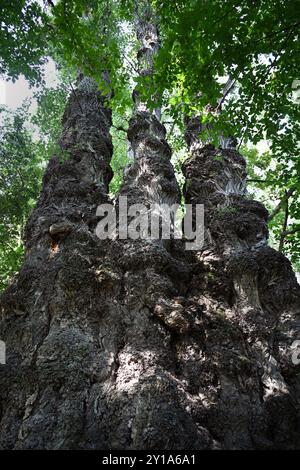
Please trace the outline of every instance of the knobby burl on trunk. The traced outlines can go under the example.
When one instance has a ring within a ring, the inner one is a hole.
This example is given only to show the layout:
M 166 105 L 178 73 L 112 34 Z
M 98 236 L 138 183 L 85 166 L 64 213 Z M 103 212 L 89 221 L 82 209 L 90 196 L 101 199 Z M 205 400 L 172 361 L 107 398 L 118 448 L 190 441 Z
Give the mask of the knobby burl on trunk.
M 109 201 L 107 192 L 112 173 L 109 164 L 113 152 L 110 135 L 111 113 L 92 80 L 85 78 L 71 95 L 64 117 L 61 141 L 62 154 L 49 161 L 40 198 L 28 223 L 26 233 L 26 255 L 21 272 L 1 298 L 0 338 L 7 344 L 7 365 L 1 365 L 0 448 L 5 449 L 266 449 L 299 447 L 299 369 L 291 361 L 291 344 L 299 335 L 299 289 L 287 258 L 267 246 L 267 213 L 262 205 L 246 198 L 245 190 L 246 171 L 244 158 L 234 149 L 219 150 L 211 146 L 192 145 L 190 156 L 183 165 L 186 181 L 184 191 L 186 203 L 205 203 L 206 229 L 205 247 L 199 252 L 186 252 L 182 240 L 99 240 L 95 234 L 97 205 Z M 129 203 L 143 202 L 147 207 L 154 202 L 173 204 L 181 199 L 170 158 L 171 150 L 165 139 L 165 130 L 159 119 L 138 101 L 127 133 L 134 152 L 134 162 L 125 175 L 120 194 L 128 196 Z M 147 68 L 157 47 L 157 33 L 152 21 L 138 29 L 141 43 L 140 57 L 147 56 Z

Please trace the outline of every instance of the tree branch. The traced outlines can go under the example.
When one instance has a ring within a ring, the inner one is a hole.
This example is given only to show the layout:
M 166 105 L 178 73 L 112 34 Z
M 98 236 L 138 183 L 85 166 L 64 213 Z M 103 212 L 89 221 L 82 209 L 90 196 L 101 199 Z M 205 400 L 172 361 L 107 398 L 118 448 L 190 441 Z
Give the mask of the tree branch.
M 284 200 L 285 208 L 285 215 L 282 230 L 280 237 L 279 248 L 279 252 L 283 252 L 284 243 L 285 239 L 285 232 L 287 231 L 287 227 L 289 214 L 289 207 L 288 203 L 289 197 L 287 196 L 287 192 L 285 189 L 285 196 Z
M 287 190 L 284 196 L 269 216 L 269 217 L 268 221 L 270 222 L 280 211 L 285 203 L 286 199 L 289 199 L 292 195 L 295 192 L 296 188 L 294 185 L 293 187 L 289 188 L 288 192 Z
M 232 80 L 229 78 L 228 82 L 225 84 L 224 89 L 223 95 L 221 99 L 220 99 L 216 108 L 215 111 L 218 111 L 221 107 L 227 96 L 230 94 L 236 83 L 236 79 L 234 80 Z
M 126 133 L 128 132 L 128 130 L 122 126 L 118 126 L 112 125 L 112 127 L 119 131 L 122 131 Z
M 284 237 L 291 235 L 300 231 L 300 226 L 294 228 L 293 229 L 287 230 L 283 233 Z
M 247 179 L 247 182 L 251 182 L 262 183 L 270 183 L 273 181 L 268 180 L 264 179 L 266 180 L 260 179 Z

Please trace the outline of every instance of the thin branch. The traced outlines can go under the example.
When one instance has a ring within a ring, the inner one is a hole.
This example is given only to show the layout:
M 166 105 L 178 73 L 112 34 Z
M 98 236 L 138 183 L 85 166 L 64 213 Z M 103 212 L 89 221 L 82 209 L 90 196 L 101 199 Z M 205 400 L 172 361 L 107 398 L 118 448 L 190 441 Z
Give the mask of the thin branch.
M 294 228 L 293 229 L 287 230 L 284 232 L 283 233 L 284 237 L 294 234 L 300 231 L 300 226 Z
M 230 9 L 225 12 L 225 14 L 224 14 L 219 18 L 213 22 L 213 25 L 219 23 L 227 16 L 235 9 L 236 9 L 236 5 L 234 4 Z
M 285 207 L 285 215 L 282 230 L 280 237 L 279 248 L 279 252 L 283 252 L 284 243 L 285 239 L 285 232 L 287 231 L 287 227 L 289 214 L 289 207 L 288 202 L 289 198 L 287 195 L 287 191 L 285 191 L 285 201 L 284 199 Z
M 247 179 L 247 182 L 251 182 L 262 183 L 272 183 L 272 181 L 264 179 Z
M 225 85 L 223 95 L 221 99 L 220 99 L 216 108 L 215 111 L 218 111 L 221 107 L 227 96 L 230 94 L 236 83 L 236 79 L 234 80 L 229 79 L 227 83 Z M 227 87 L 228 85 L 229 82 L 229 86 L 228 89 Z M 226 87 L 227 89 L 226 91 Z
M 168 133 L 169 136 L 172 136 L 175 126 L 176 122 L 174 120 L 173 122 L 170 129 Z
M 253 44 L 254 44 L 265 41 L 267 39 L 278 35 L 283 32 L 288 32 L 292 31 L 293 32 L 296 27 L 300 24 L 300 22 L 297 22 L 292 25 L 288 25 L 284 28 L 272 32 L 255 40 L 251 39 L 251 42 Z M 247 44 L 250 43 L 250 41 L 248 41 Z
M 3 244 L 9 248 L 10 250 L 15 251 L 16 247 L 14 247 L 8 242 L 2 239 L 1 242 L 1 244 Z
M 296 188 L 294 185 L 293 187 L 289 188 L 288 192 L 287 190 L 284 196 L 269 216 L 269 222 L 279 213 L 285 203 L 286 199 L 289 199 L 292 195 L 295 192 Z
M 121 54 L 123 58 L 136 73 L 139 73 L 139 69 L 133 64 L 134 63 L 130 61 L 126 55 L 122 52 Z
M 122 131 L 126 133 L 127 135 L 128 130 L 122 126 L 118 126 L 112 125 L 112 127 L 119 131 Z

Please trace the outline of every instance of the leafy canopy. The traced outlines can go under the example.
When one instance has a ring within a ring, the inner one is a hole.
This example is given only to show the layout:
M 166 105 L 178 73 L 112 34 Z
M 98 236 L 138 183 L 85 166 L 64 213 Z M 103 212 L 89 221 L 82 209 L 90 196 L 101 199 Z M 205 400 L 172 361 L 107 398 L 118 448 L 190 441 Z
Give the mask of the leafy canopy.
M 169 129 L 169 140 L 174 143 L 176 154 L 181 161 L 186 153 L 182 139 L 184 115 L 199 115 L 203 121 L 212 123 L 212 138 L 216 141 L 218 133 L 237 136 L 248 161 L 252 196 L 262 199 L 274 215 L 270 223 L 272 240 L 296 262 L 300 251 L 299 226 L 300 215 L 299 100 L 299 42 L 300 0 L 148 0 L 157 13 L 161 46 L 154 65 L 153 77 L 138 77 L 136 58 L 137 44 L 134 32 L 134 15 L 136 3 L 143 0 L 62 0 L 41 2 L 36 0 L 1 0 L 0 5 L 0 75 L 14 80 L 22 73 L 34 85 L 43 79 L 43 64 L 52 56 L 60 70 L 62 82 L 58 87 L 49 90 L 42 88 L 38 96 L 38 109 L 31 122 L 38 128 L 38 138 L 29 135 L 25 123 L 24 111 L 18 111 L 19 129 L 16 117 L 5 120 L 2 130 L 1 176 L 4 182 L 1 190 L 2 210 L 11 227 L 19 234 L 19 220 L 26 218 L 32 201 L 37 197 L 35 179 L 40 173 L 40 163 L 46 161 L 57 148 L 56 142 L 60 129 L 60 119 L 67 94 L 72 87 L 78 70 L 94 78 L 105 95 L 110 98 L 114 118 L 113 133 L 115 148 L 112 165 L 116 173 L 110 190 L 115 193 L 121 184 L 123 168 L 128 161 L 125 129 L 132 110 L 131 92 L 135 86 L 151 107 L 162 106 L 164 119 Z M 18 200 L 17 172 L 18 165 L 23 172 L 28 190 L 21 212 L 15 214 L 12 201 L 14 197 Z M 263 139 L 268 141 L 269 151 L 262 154 L 248 146 L 249 142 L 255 145 Z M 227 92 L 222 94 L 224 84 L 230 76 L 232 83 Z M 12 239 L 17 241 L 18 235 L 14 234 Z M 15 135 L 9 142 L 8 135 Z M 29 192 L 31 173 L 32 186 Z
M 21 108 L 14 113 L 1 109 L 2 124 L 0 128 L 0 248 L 0 289 L 5 286 L 12 273 L 18 269 L 23 253 L 23 245 L 22 240 L 24 227 L 27 219 L 39 194 L 42 171 L 41 159 L 32 137 L 32 133 L 27 129 L 26 124 L 28 105 Z
M 14 80 L 22 73 L 32 84 L 41 78 L 41 67 L 45 60 L 45 52 L 47 49 L 48 32 L 47 18 L 40 5 L 37 1 L 23 0 L 1 0 L 0 5 L 0 74 Z

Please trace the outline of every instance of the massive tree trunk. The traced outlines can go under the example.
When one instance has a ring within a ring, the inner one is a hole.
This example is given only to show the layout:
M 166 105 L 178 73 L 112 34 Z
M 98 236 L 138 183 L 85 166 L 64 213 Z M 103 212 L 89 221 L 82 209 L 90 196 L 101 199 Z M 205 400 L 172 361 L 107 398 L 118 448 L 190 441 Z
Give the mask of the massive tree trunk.
M 109 130 L 111 122 L 111 113 L 93 80 L 84 77 L 71 95 L 63 117 L 63 128 L 60 142 L 61 152 L 50 160 L 43 181 L 41 196 L 26 228 L 26 254 L 23 266 L 17 278 L 1 298 L 1 316 L 0 337 L 6 342 L 7 356 L 7 365 L 1 367 L 1 420 L 0 443 L 1 448 L 29 449 L 34 448 L 63 448 L 88 447 L 89 424 L 87 419 L 89 394 L 96 377 L 105 375 L 98 358 L 101 347 L 100 319 L 105 307 L 103 282 L 107 281 L 103 261 L 106 251 L 104 242 L 100 243 L 94 232 L 96 224 L 96 209 L 99 204 L 107 201 L 107 192 L 112 173 L 109 164 L 112 153 L 112 145 Z
M 51 160 L 45 175 L 40 200 L 28 223 L 26 233 L 26 257 L 19 276 L 1 298 L 0 338 L 7 343 L 7 365 L 1 365 L 0 448 L 6 449 L 211 449 L 296 448 L 299 444 L 299 421 L 297 395 L 299 388 L 296 366 L 292 364 L 290 346 L 297 337 L 296 314 L 299 309 L 299 289 L 289 263 L 282 255 L 267 247 L 267 212 L 260 204 L 245 198 L 245 161 L 235 150 L 217 150 L 211 146 L 193 146 L 191 156 L 184 164 L 186 203 L 205 203 L 207 231 L 202 251 L 185 251 L 183 240 L 101 240 L 95 235 L 97 205 L 108 202 L 107 189 L 111 174 L 109 165 L 112 149 L 109 133 L 110 113 L 91 79 L 84 79 L 71 96 L 65 112 L 61 142 L 62 155 Z M 165 130 L 158 118 L 137 100 L 134 115 L 130 122 L 128 134 L 134 153 L 134 162 L 126 174 L 120 195 L 128 195 L 128 204 L 143 203 L 151 212 L 151 203 L 173 204 L 181 198 L 170 160 L 171 150 L 165 139 Z M 159 43 L 152 16 L 137 17 L 138 37 L 141 42 L 139 59 L 147 57 L 147 71 Z
M 186 132 L 192 156 L 183 163 L 183 171 L 186 178 L 184 191 L 186 203 L 204 204 L 206 237 L 203 249 L 194 256 L 204 271 L 192 281 L 189 292 L 203 308 L 202 325 L 206 337 L 202 348 L 202 359 L 190 374 L 200 377 L 198 388 L 203 395 L 203 401 L 206 405 L 208 427 L 212 434 L 227 448 L 299 448 L 299 367 L 292 363 L 292 343 L 299 338 L 300 289 L 288 260 L 281 254 L 267 246 L 267 225 L 268 213 L 262 204 L 248 198 L 246 191 L 246 164 L 244 158 L 235 150 L 216 149 L 213 145 L 196 146 L 197 134 L 191 139 L 192 126 Z

